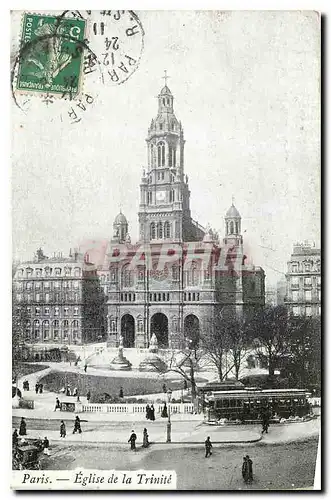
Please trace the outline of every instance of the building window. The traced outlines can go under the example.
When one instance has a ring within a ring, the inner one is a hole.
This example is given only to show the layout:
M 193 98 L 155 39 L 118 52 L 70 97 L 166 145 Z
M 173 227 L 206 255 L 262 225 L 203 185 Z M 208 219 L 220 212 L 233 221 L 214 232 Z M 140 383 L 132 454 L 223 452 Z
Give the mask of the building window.
M 316 266 L 317 272 L 320 272 L 321 268 L 319 259 L 316 263 Z
M 318 315 L 321 315 L 321 306 L 318 306 Z
M 116 319 L 112 318 L 110 320 L 110 332 L 112 333 L 116 333 L 117 329 L 117 324 Z
M 179 269 L 178 265 L 173 265 L 172 268 L 172 280 L 174 281 L 178 281 L 179 279 Z
M 310 272 L 311 268 L 311 267 L 310 263 L 305 263 L 305 272 Z
M 39 339 L 40 337 L 40 322 L 39 320 L 35 320 L 34 323 L 34 337 L 35 339 Z
M 80 275 L 80 268 L 75 268 L 74 272 L 74 276 L 77 277 L 81 276 Z
M 44 284 L 44 288 L 49 288 L 50 287 L 50 283 L 47 281 L 45 281 Z
M 158 239 L 162 239 L 163 237 L 163 227 L 162 222 L 158 222 L 157 225 L 157 235 Z
M 150 226 L 150 237 L 151 239 L 155 239 L 156 237 L 156 227 L 154 222 L 152 222 Z
M 35 287 L 36 289 L 40 289 L 41 285 L 41 283 L 39 282 L 35 282 Z
M 319 275 L 317 278 L 317 285 L 320 286 L 321 284 L 321 278 Z
M 312 299 L 312 294 L 311 290 L 305 290 L 305 300 L 307 301 L 311 301 Z
M 56 276 L 60 276 L 61 274 L 61 268 L 55 268 L 55 274 Z
M 45 302 L 48 303 L 49 301 L 49 297 L 50 297 L 49 293 L 46 293 L 45 296 Z
M 36 293 L 36 301 L 39 302 L 40 300 L 40 294 L 38 293 Z
M 113 284 L 117 283 L 118 279 L 118 272 L 117 268 L 113 267 L 111 267 L 110 272 L 110 280 L 111 284 Z
M 44 321 L 43 324 L 43 338 L 44 340 L 48 340 L 49 338 L 49 321 Z
M 167 220 L 164 224 L 164 237 L 168 239 L 171 237 L 170 232 L 170 224 Z
M 27 295 L 27 301 L 29 304 L 32 300 L 32 297 L 30 293 L 28 294 Z
M 169 199 L 170 203 L 173 203 L 174 201 L 174 190 L 170 190 L 169 197 L 171 198 Z
M 68 316 L 69 312 L 69 308 L 68 307 L 64 307 L 64 315 L 67 316 Z
M 321 301 L 321 290 L 318 290 L 318 300 Z
M 76 315 L 77 317 L 79 310 L 79 308 L 78 307 L 74 307 L 74 315 Z
M 305 311 L 305 315 L 308 316 L 312 316 L 312 310 L 311 306 L 306 306 Z
M 41 308 L 37 307 L 35 309 L 35 315 L 38 316 L 40 315 L 40 309 Z
M 304 285 L 309 286 L 312 284 L 312 281 L 311 277 L 305 277 L 304 280 Z
M 17 294 L 16 297 L 17 301 L 20 302 L 22 298 L 21 294 Z
M 299 292 L 297 291 L 293 291 L 292 294 L 292 300 L 296 302 L 297 301 L 299 300 Z
M 299 269 L 298 263 L 292 263 L 292 272 L 298 272 L 298 267 Z
M 49 315 L 50 313 L 50 308 L 49 307 L 45 307 L 44 309 L 44 313 L 45 315 Z
M 27 277 L 31 277 L 33 273 L 33 269 L 31 268 L 27 268 L 26 273 Z
M 157 147 L 158 155 L 158 166 L 160 167 L 165 165 L 165 145 L 162 141 L 161 143 L 159 143 Z M 160 124 L 160 128 L 161 130 L 161 126 Z
M 293 315 L 295 316 L 299 316 L 300 314 L 300 307 L 296 306 L 294 308 L 293 306 L 292 312 L 293 310 Z
M 59 315 L 59 307 L 55 307 L 54 310 L 54 315 Z
M 129 265 L 127 265 L 122 268 L 122 286 L 127 288 L 128 287 L 132 287 L 133 285 L 133 273 L 131 269 L 130 270 Z
M 26 310 L 28 315 L 31 315 L 31 307 L 27 307 L 27 309 Z
M 71 268 L 67 267 L 64 269 L 64 272 L 66 276 L 70 276 L 71 274 Z
M 26 287 L 27 290 L 31 290 L 32 288 L 32 282 L 27 282 Z
M 148 204 L 152 204 L 152 192 L 148 192 Z

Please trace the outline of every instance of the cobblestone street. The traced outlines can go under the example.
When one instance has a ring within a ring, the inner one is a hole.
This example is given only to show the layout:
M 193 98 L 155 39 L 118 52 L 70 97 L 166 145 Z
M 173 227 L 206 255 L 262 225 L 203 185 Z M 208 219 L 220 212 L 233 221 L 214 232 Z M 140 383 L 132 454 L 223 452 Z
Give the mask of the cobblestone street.
M 155 470 L 177 470 L 177 488 L 185 490 L 202 489 L 210 490 L 217 489 L 291 489 L 313 487 L 316 456 L 317 452 L 317 439 L 311 439 L 307 441 L 278 445 L 251 444 L 241 448 L 226 446 L 214 447 L 212 457 L 205 459 L 203 446 L 181 445 L 181 447 L 163 445 L 145 450 L 139 447 L 136 453 L 130 451 L 127 446 L 110 445 L 97 446 L 67 446 L 62 448 L 58 445 L 53 446 L 51 456 L 43 458 L 43 470 L 57 469 L 62 470 L 81 468 L 106 470 L 117 469 L 136 470 L 140 469 Z M 252 485 L 246 485 L 243 481 L 241 475 L 242 456 L 248 452 L 253 462 L 254 481 Z

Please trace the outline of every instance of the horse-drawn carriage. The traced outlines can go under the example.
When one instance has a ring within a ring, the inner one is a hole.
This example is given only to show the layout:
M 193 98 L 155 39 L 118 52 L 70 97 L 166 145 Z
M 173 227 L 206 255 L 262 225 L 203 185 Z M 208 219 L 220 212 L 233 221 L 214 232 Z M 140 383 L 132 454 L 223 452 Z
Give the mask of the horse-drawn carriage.
M 13 470 L 40 470 L 40 456 L 44 448 L 42 440 L 36 439 L 37 440 L 32 440 L 21 443 L 13 447 L 12 462 Z

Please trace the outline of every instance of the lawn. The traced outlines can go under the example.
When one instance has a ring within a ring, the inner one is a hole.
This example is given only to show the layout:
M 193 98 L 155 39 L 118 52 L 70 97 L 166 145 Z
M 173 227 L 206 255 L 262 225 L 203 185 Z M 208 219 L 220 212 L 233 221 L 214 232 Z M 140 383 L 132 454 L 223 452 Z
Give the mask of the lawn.
M 49 367 L 47 365 L 37 364 L 24 363 L 22 362 L 17 362 L 12 368 L 12 376 L 14 380 L 17 375 L 20 378 L 28 375 L 45 369 Z
M 163 379 L 156 374 L 154 379 L 149 378 L 129 377 L 123 377 L 117 378 L 97 376 L 86 374 L 86 375 L 69 372 L 52 372 L 41 379 L 45 389 L 52 392 L 59 392 L 62 387 L 69 385 L 72 391 L 76 386 L 81 395 L 85 395 L 89 389 L 92 396 L 97 393 L 101 394 L 106 393 L 112 396 L 119 396 L 120 389 L 122 386 L 124 396 L 131 396 L 158 393 L 163 392 Z M 171 381 L 167 380 L 166 383 L 167 389 L 176 390 L 183 388 L 183 380 L 177 380 Z M 201 378 L 196 381 L 203 381 Z

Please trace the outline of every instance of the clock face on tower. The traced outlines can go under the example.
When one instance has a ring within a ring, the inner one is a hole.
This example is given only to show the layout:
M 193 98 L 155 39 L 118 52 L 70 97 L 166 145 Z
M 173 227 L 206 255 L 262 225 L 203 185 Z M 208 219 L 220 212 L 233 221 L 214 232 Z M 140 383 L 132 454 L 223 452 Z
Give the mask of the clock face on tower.
M 164 202 L 166 199 L 166 192 L 164 191 L 157 191 L 156 194 L 156 201 L 160 202 Z

